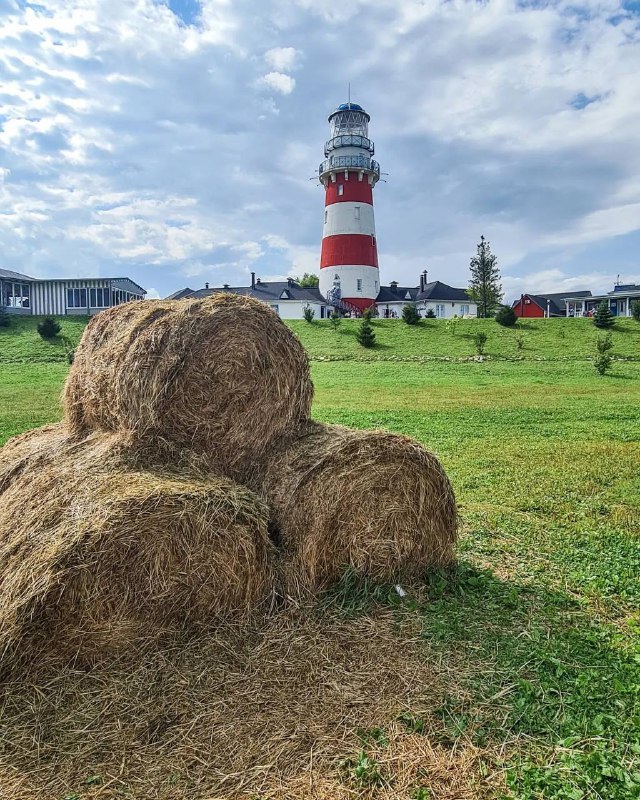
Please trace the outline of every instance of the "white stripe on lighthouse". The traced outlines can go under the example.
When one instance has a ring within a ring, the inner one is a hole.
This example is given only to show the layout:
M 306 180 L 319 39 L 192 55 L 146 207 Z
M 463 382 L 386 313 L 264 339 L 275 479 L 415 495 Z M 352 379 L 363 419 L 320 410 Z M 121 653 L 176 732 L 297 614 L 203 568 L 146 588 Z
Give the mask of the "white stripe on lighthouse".
M 358 234 L 375 235 L 374 209 L 370 204 L 354 202 L 340 202 L 325 207 L 325 220 L 323 230 L 323 237 L 344 234 Z

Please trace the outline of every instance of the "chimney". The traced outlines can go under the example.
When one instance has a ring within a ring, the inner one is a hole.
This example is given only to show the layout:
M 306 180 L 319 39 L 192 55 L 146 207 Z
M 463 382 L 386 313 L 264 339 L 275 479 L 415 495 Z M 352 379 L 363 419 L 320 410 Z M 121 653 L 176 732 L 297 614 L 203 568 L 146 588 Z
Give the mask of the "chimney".
M 255 289 L 256 280 L 255 277 L 255 272 L 251 272 L 251 288 L 254 289 Z
M 207 281 L 205 284 L 205 289 L 209 290 L 207 289 L 209 289 L 209 284 Z
M 294 279 L 290 277 L 287 279 L 288 286 L 291 287 L 294 285 Z
M 421 294 L 424 290 L 424 273 L 421 273 L 420 276 L 420 292 Z
M 428 274 L 427 270 L 423 270 L 424 284 L 425 289 L 428 283 Z
M 390 290 L 394 293 L 396 293 L 397 292 L 398 282 L 394 281 L 391 281 L 390 284 Z
M 261 285 L 261 279 L 258 277 L 255 282 L 255 285 Z
M 223 286 L 224 289 L 229 289 L 229 284 L 225 283 Z

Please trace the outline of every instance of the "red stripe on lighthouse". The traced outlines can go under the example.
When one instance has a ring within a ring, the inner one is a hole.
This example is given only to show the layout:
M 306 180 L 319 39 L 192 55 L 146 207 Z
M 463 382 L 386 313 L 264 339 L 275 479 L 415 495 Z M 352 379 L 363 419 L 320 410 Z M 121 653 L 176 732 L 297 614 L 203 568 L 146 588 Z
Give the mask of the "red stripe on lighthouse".
M 373 204 L 373 196 L 372 187 L 369 183 L 365 175 L 362 181 L 358 181 L 358 172 L 349 172 L 349 180 L 344 180 L 344 172 L 338 173 L 337 178 L 335 183 L 329 181 L 326 186 L 325 205 L 328 205 L 339 202 L 357 202 Z M 338 187 L 343 186 L 342 195 L 338 194 Z
M 345 265 L 366 265 L 374 267 L 378 266 L 376 242 L 374 236 L 359 234 L 342 234 L 324 237 L 322 241 L 321 268 Z

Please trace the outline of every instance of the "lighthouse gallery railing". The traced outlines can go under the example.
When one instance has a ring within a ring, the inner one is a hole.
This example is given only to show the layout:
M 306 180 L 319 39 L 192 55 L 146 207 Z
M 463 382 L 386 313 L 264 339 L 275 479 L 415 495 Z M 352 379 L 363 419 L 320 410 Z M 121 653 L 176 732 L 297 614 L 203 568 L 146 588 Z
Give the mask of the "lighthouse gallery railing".
M 378 162 L 365 156 L 333 156 L 320 163 L 318 171 L 320 175 L 335 170 L 346 168 L 362 169 L 373 173 L 379 177 L 380 175 L 380 166 Z

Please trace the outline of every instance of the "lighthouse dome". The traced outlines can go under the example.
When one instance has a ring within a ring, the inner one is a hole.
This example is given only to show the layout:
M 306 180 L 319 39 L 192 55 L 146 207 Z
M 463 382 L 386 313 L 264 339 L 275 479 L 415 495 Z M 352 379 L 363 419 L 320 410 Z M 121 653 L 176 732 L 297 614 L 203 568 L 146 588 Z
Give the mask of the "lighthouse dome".
M 342 103 L 337 107 L 336 111 L 352 110 L 359 111 L 365 111 L 360 104 L 349 102 L 347 103 Z

